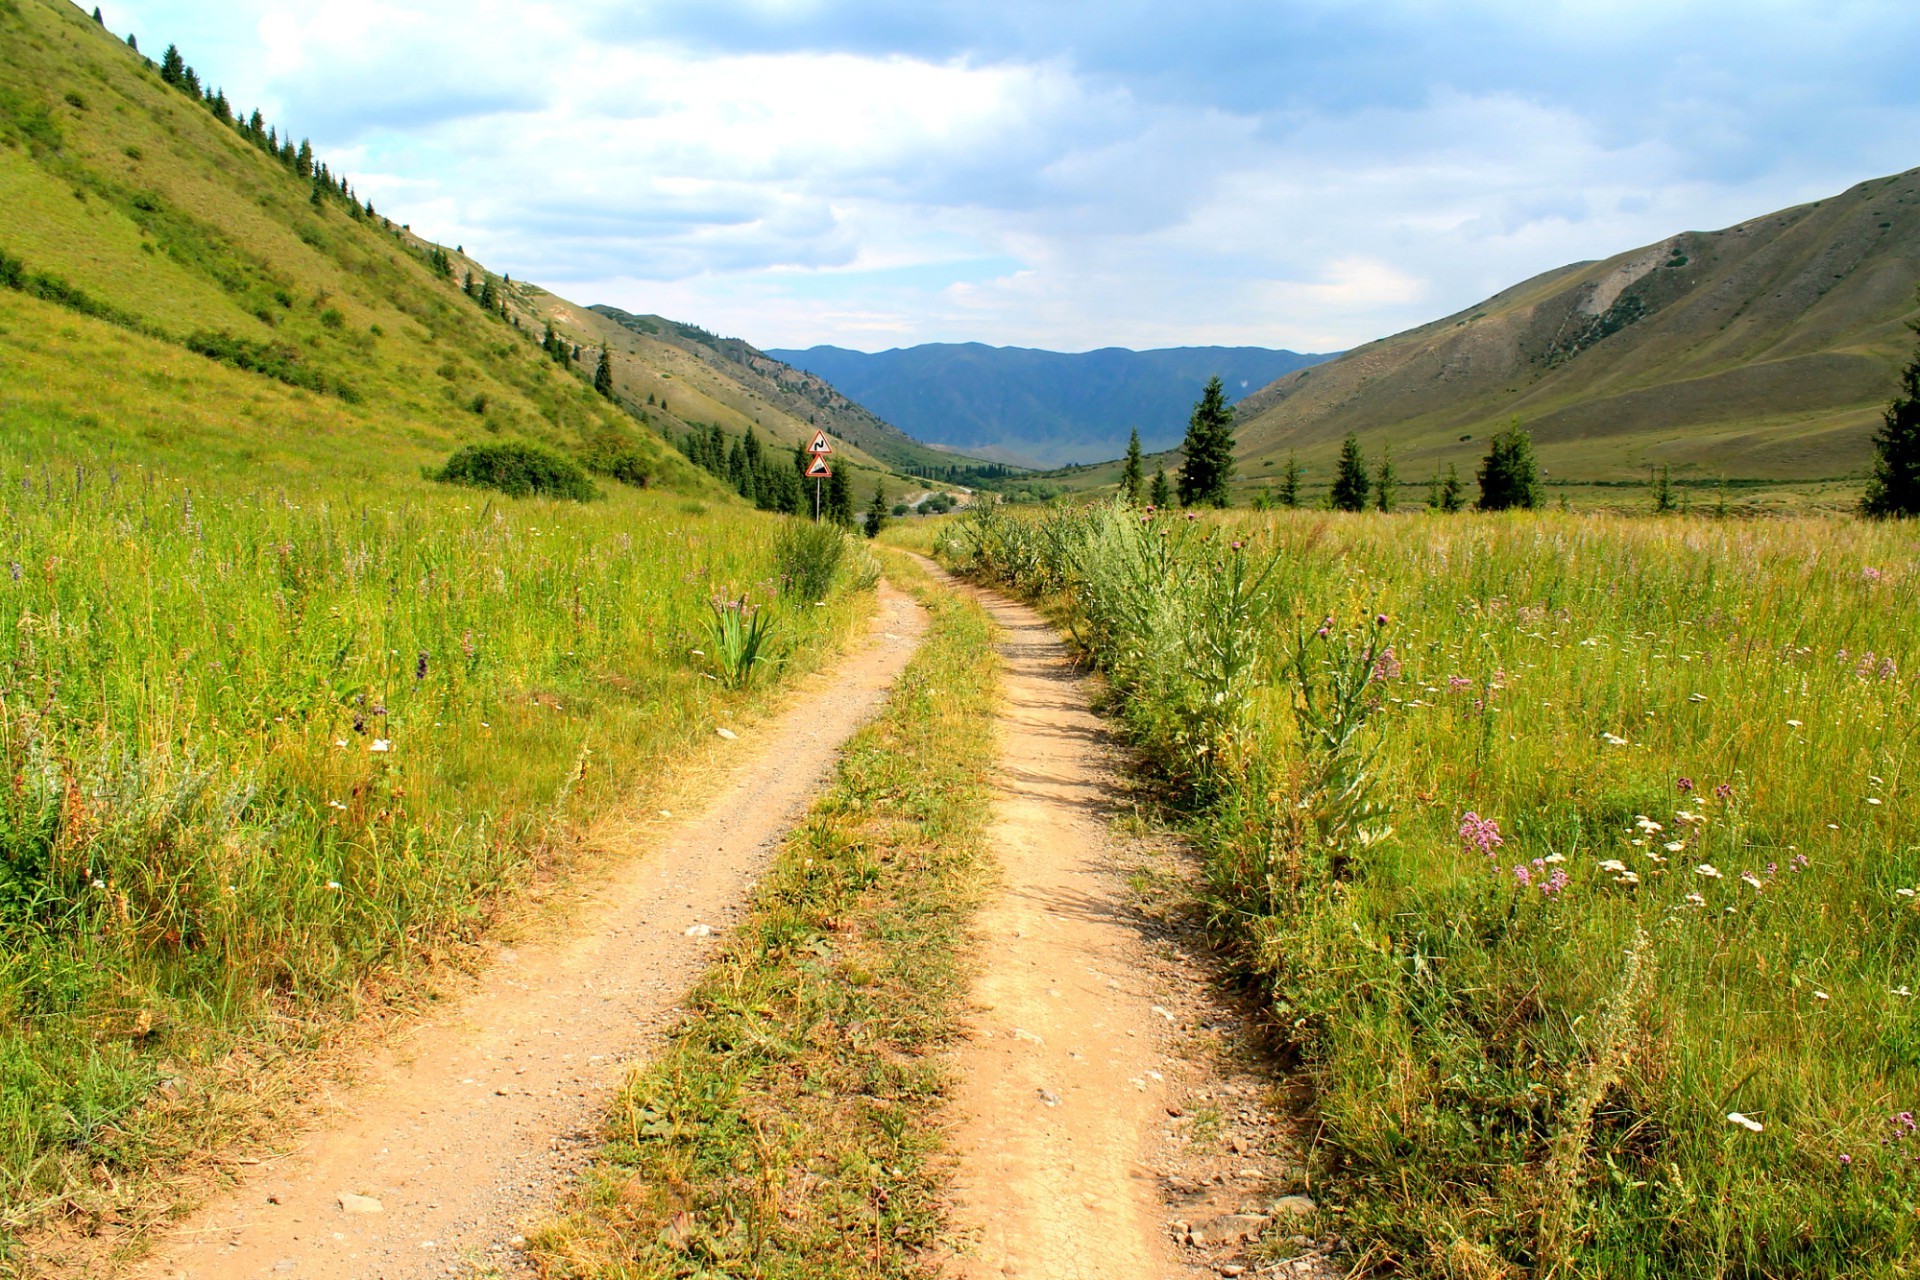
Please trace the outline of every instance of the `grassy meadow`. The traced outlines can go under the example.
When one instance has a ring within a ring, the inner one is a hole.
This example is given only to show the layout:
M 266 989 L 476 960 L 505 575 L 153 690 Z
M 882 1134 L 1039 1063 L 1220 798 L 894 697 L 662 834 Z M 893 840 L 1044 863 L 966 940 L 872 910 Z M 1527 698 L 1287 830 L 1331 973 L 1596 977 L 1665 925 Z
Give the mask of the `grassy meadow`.
M 120 1182 L 190 1147 L 192 1117 L 167 1104 L 208 1084 L 215 1063 L 238 1045 L 295 1050 L 336 1017 L 397 984 L 420 962 L 474 937 L 586 821 L 618 804 L 776 682 L 782 658 L 847 626 L 872 565 L 838 533 L 676 495 L 618 489 L 595 504 L 523 501 L 411 479 L 373 491 L 348 479 L 287 485 L 260 471 L 250 483 L 199 470 L 191 478 L 99 448 L 36 453 L 24 428 L 0 468 L 0 746 L 8 776 L 0 814 L 0 1242 L 46 1215 L 110 1203 Z M 714 601 L 742 602 L 769 622 L 760 664 L 746 673 L 726 659 L 727 615 Z
M 1762 522 L 1551 514 L 1508 516 L 1179 515 L 1103 507 L 1028 516 L 983 510 L 956 524 L 943 549 L 953 563 L 1047 601 L 1113 682 L 1115 708 L 1204 849 L 1214 923 L 1265 995 L 1279 1048 L 1306 1084 L 1322 1230 L 1346 1238 L 1356 1267 L 1438 1278 L 1911 1276 L 1920 1252 L 1920 813 L 1920 699 L 1920 529 L 1831 517 Z

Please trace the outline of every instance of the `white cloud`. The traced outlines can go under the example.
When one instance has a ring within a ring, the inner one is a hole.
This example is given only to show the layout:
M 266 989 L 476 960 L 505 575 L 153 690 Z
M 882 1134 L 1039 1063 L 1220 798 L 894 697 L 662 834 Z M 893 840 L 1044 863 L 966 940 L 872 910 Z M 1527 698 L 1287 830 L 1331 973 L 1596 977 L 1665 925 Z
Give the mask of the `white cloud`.
M 1905 68 L 1920 57 L 1889 1 L 1592 4 L 1387 0 L 1364 11 L 1325 0 L 1290 7 L 1206 0 L 1196 22 L 1159 7 L 887 0 L 717 0 L 705 6 L 525 5 L 492 0 L 259 4 L 247 18 L 178 0 L 137 0 L 127 11 L 147 48 L 176 38 L 205 77 L 302 135 L 388 214 L 576 299 L 670 314 L 768 345 L 885 345 L 967 339 L 1068 348 L 1230 342 L 1330 350 L 1423 322 L 1564 261 L 1608 255 L 1683 229 L 1719 226 L 1901 166 L 1919 118 Z

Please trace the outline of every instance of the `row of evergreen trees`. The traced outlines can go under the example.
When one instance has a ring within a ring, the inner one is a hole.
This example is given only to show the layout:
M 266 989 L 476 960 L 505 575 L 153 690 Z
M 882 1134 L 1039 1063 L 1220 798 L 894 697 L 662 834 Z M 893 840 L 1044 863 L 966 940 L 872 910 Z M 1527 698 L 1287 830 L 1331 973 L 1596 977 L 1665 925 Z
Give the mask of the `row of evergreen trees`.
M 753 502 L 759 509 L 794 515 L 814 515 L 814 487 L 803 478 L 811 457 L 797 444 L 789 460 L 764 447 L 758 433 L 750 428 L 744 437 L 731 440 L 716 423 L 703 427 L 697 424 L 676 442 L 686 457 L 732 487 L 743 498 Z M 820 496 L 821 517 L 849 529 L 856 523 L 852 489 L 843 469 L 837 469 L 824 484 Z
M 1484 511 L 1538 508 L 1542 498 L 1541 481 L 1529 434 L 1517 425 L 1495 435 L 1476 475 L 1479 491 L 1476 507 Z M 1370 508 L 1387 513 L 1397 508 L 1399 481 L 1389 445 L 1384 446 L 1381 461 L 1371 474 L 1357 436 L 1350 432 L 1343 442 L 1328 503 L 1333 509 L 1357 512 Z M 1432 510 L 1450 513 L 1465 509 L 1465 488 L 1456 466 L 1450 462 L 1444 475 L 1436 468 L 1428 483 L 1427 506 Z M 1279 488 L 1281 505 L 1297 506 L 1301 468 L 1291 454 Z
M 157 68 L 162 81 L 202 103 L 219 121 L 234 128 L 267 155 L 275 158 L 300 180 L 312 182 L 312 202 L 317 206 L 328 198 L 346 203 L 354 217 L 377 217 L 370 199 L 362 205 L 345 176 L 334 174 L 326 163 L 317 158 L 308 139 L 295 144 L 290 133 L 283 138 L 258 108 L 245 117 L 234 110 L 222 89 L 203 83 L 195 69 L 185 61 L 176 44 L 169 44 Z M 138 52 L 137 38 L 130 33 L 126 40 L 130 48 Z M 97 7 L 94 20 L 104 22 Z
M 1233 408 L 1226 403 L 1221 379 L 1211 377 L 1191 414 L 1182 447 L 1185 457 L 1178 478 L 1178 497 L 1182 506 L 1227 506 L 1234 468 Z M 1540 504 L 1540 478 L 1529 435 L 1516 424 L 1506 432 L 1496 434 L 1477 474 L 1480 510 L 1531 509 Z M 1358 512 L 1370 508 L 1390 512 L 1398 506 L 1399 479 L 1389 445 L 1384 447 L 1379 467 L 1370 472 L 1357 435 L 1350 432 L 1344 441 L 1328 501 L 1333 509 Z M 1157 470 L 1149 486 L 1144 473 L 1144 459 L 1137 429 L 1131 433 L 1120 480 L 1121 495 L 1132 505 L 1167 506 L 1174 494 L 1163 466 Z M 1459 511 L 1465 507 L 1464 487 L 1456 467 L 1450 463 L 1444 476 L 1436 469 L 1428 485 L 1428 508 L 1445 512 Z M 1257 502 L 1292 508 L 1300 506 L 1304 470 L 1291 453 L 1272 497 L 1262 494 Z
M 979 482 L 1006 479 L 1025 473 L 1023 469 L 992 463 L 957 465 L 909 464 L 905 469 L 908 474 L 927 480 L 957 484 L 974 484 Z

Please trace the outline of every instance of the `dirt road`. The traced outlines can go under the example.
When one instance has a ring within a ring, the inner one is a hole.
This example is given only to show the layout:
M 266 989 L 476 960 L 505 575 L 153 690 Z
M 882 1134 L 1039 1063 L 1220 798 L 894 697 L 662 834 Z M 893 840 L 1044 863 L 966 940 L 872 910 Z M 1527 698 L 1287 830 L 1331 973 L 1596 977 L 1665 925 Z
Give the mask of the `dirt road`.
M 1001 774 L 989 839 L 1001 863 L 1003 887 L 978 918 L 983 970 L 974 992 L 979 1017 L 958 1059 L 956 1228 L 974 1247 L 957 1265 L 962 1276 L 1127 1279 L 1177 1272 L 1159 1186 L 1145 1157 L 1167 1114 L 1166 1055 L 1175 1016 L 1155 1003 L 1158 982 L 1107 832 L 1112 760 L 1082 685 L 1053 629 L 1032 610 L 985 592 L 979 596 L 1003 630 L 1004 708 L 1001 718 Z
M 924 630 L 924 613 L 909 597 L 883 584 L 869 639 L 835 667 L 833 698 L 806 700 L 726 744 L 739 754 L 725 785 L 701 811 L 662 825 L 655 840 L 639 840 L 560 940 L 501 952 L 473 994 L 406 1038 L 334 1102 L 294 1152 L 260 1167 L 173 1232 L 135 1274 L 193 1280 L 286 1276 L 301 1280 L 372 1280 L 522 1272 L 514 1237 L 556 1201 L 594 1147 L 607 1100 L 707 964 L 775 845 L 830 776 L 837 747 L 877 710 Z

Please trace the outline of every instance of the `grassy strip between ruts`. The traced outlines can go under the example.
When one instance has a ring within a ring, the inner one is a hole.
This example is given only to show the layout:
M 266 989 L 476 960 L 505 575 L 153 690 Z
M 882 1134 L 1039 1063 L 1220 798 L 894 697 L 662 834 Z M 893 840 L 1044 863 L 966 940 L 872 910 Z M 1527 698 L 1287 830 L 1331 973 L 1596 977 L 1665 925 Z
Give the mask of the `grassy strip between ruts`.
M 939 1231 L 940 1138 L 936 1110 L 946 1081 L 932 1051 L 951 1037 L 967 982 L 964 929 L 980 888 L 995 678 L 990 624 L 979 607 L 950 593 L 923 591 L 933 615 L 925 643 L 896 685 L 887 712 L 849 743 L 833 786 L 789 837 L 733 944 L 690 997 L 689 1016 L 654 1062 L 633 1078 L 612 1105 L 605 1150 L 568 1216 L 538 1234 L 532 1249 L 546 1275 L 573 1277 L 705 1276 L 818 1277 L 926 1274 Z

